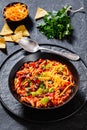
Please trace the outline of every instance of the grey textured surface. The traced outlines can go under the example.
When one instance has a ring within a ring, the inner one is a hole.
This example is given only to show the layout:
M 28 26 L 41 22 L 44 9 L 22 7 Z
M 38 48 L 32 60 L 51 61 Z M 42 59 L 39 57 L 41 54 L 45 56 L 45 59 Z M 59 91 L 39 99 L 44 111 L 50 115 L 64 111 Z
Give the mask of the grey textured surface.
M 27 22 L 27 27 L 29 27 L 30 34 L 32 39 L 35 40 L 41 44 L 42 43 L 50 43 L 59 45 L 67 48 L 75 52 L 80 55 L 80 56 L 86 64 L 87 66 L 87 0 L 74 0 L 76 1 L 70 0 L 42 0 L 44 1 L 38 0 L 17 0 L 21 2 L 25 2 L 29 7 L 30 12 L 30 16 L 31 20 L 33 20 L 33 26 L 31 29 L 30 24 L 29 26 Z M 74 32 L 74 37 L 70 43 L 69 42 L 65 40 L 64 41 L 54 40 L 56 39 L 49 40 L 39 32 L 36 28 L 36 22 L 32 19 L 34 19 L 35 13 L 38 6 L 43 8 L 47 10 L 47 11 L 58 10 L 63 6 L 66 4 L 67 3 L 68 3 L 72 5 L 74 10 L 82 6 L 84 6 L 85 10 L 85 13 L 78 13 L 73 16 L 71 20 L 75 31 Z M 80 130 L 86 130 L 87 128 L 87 102 L 86 105 L 76 114 L 70 118 L 60 122 L 51 124 L 34 124 L 25 122 L 16 117 L 9 113 L 0 105 L 0 130 L 50 130 L 57 129 L 61 130 L 65 129 L 66 130 L 68 129 L 73 130 L 73 129 Z M 0 65 L 6 58 L 6 57 L 12 53 L 16 50 L 20 48 L 19 46 L 13 43 L 7 43 L 7 49 L 4 51 L 0 51 Z M 0 31 L 5 21 L 3 20 L 2 11 L 4 6 L 9 3 L 12 2 L 17 1 L 15 0 L 10 0 L 6 1 L 2 0 L 0 2 Z M 87 73 L 87 69 L 86 69 L 84 73 Z

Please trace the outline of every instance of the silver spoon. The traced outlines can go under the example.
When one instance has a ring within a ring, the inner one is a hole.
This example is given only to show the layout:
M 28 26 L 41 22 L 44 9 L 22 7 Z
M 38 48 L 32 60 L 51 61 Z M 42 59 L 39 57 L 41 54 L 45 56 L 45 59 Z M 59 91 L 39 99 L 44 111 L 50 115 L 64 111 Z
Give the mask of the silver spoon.
M 33 53 L 39 50 L 45 50 L 55 53 L 59 55 L 67 58 L 74 61 L 81 59 L 80 58 L 77 54 L 65 52 L 57 51 L 50 49 L 42 47 L 41 48 L 37 42 L 30 39 L 26 37 L 22 37 L 18 42 L 21 47 L 25 50 L 29 52 L 33 52 Z

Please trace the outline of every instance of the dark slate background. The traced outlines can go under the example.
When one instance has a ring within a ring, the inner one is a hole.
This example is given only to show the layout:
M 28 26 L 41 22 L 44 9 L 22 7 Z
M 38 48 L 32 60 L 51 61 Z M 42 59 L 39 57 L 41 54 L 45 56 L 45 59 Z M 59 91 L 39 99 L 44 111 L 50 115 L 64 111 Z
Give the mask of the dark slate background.
M 29 29 L 31 38 L 41 44 L 42 43 L 53 43 L 67 48 L 75 52 L 80 55 L 80 56 L 84 61 L 86 64 L 87 66 L 87 0 L 74 0 L 76 1 L 70 0 L 30 0 L 18 0 L 20 2 L 25 2 L 29 8 L 29 15 L 32 21 L 32 26 L 30 23 L 26 22 L 26 27 Z M 34 19 L 37 7 L 41 7 L 47 10 L 47 11 L 58 10 L 66 4 L 68 4 L 72 5 L 73 9 L 77 9 L 81 7 L 82 6 L 84 6 L 85 13 L 78 13 L 74 15 L 71 19 L 74 29 L 74 35 L 72 41 L 71 39 L 71 43 L 70 41 L 63 40 L 65 41 L 54 40 L 56 39 L 49 40 L 38 31 L 36 27 L 36 23 Z M 3 108 L 1 104 L 0 107 L 0 130 L 57 130 L 55 129 L 64 130 L 74 130 L 72 129 L 79 130 L 87 130 L 87 102 L 86 104 L 78 113 L 71 117 L 67 119 L 56 123 L 46 124 L 38 124 L 28 123 L 21 120 L 12 115 Z M 0 50 L 0 66 L 2 63 L 6 58 L 9 55 L 15 51 L 20 48 L 19 45 L 15 45 L 14 43 L 8 43 L 7 41 L 7 46 L 6 50 Z M 3 18 L 2 12 L 5 5 L 6 5 L 11 2 L 15 2 L 16 0 L 0 0 L 0 31 L 5 22 Z

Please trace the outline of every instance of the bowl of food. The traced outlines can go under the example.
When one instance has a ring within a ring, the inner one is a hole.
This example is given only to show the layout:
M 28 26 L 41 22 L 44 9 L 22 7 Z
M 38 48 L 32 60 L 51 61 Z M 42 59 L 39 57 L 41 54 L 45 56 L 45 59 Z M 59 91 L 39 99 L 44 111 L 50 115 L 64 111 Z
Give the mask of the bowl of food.
M 26 56 L 17 62 L 13 67 L 10 73 L 9 78 L 9 87 L 13 95 L 19 102 L 28 107 L 31 108 L 43 110 L 55 109 L 61 107 L 71 101 L 76 94 L 76 93 L 78 89 L 78 84 L 79 80 L 77 71 L 76 69 L 71 62 L 64 58 L 56 54 L 45 52 L 36 52 L 38 53 L 31 54 L 27 56 Z
M 24 20 L 26 17 L 27 19 L 27 17 L 29 13 L 29 11 L 27 5 L 24 3 L 16 2 L 12 2 L 14 3 L 11 3 L 5 6 L 3 10 L 3 15 L 5 20 L 9 22 L 16 22 Z

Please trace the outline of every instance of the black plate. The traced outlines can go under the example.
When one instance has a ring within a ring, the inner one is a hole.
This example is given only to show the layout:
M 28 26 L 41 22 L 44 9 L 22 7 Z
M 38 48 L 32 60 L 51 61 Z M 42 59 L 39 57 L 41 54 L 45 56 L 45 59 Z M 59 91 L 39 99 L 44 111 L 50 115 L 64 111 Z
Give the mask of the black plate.
M 12 69 L 9 76 L 9 85 L 11 92 L 16 99 L 20 102 L 20 99 L 19 95 L 15 92 L 13 86 L 14 88 L 14 78 L 16 73 L 25 62 L 37 61 L 37 60 L 41 58 L 44 59 L 55 60 L 61 62 L 63 64 L 67 65 L 68 68 L 72 74 L 74 78 L 75 84 L 74 91 L 73 93 L 68 100 L 67 100 L 61 105 L 55 107 L 43 108 L 37 108 L 33 107 L 26 103 L 25 102 L 21 102 L 23 104 L 29 107 L 30 109 L 30 107 L 34 109 L 42 110 L 55 109 L 59 109 L 57 108 L 61 107 L 70 101 L 71 101 L 71 100 L 75 95 L 78 89 L 78 82 L 79 80 L 77 71 L 73 64 L 68 60 L 65 58 L 63 58 L 63 57 L 56 54 L 51 53 L 47 52 L 43 52 L 39 51 L 39 52 L 32 54 L 31 54 L 27 56 L 26 56 L 17 62 Z
M 9 79 L 9 75 L 11 71 L 15 64 L 23 58 L 28 56 L 32 54 L 30 54 L 26 52 L 22 49 L 19 49 L 7 57 L 5 61 L 2 63 L 0 73 L 0 99 L 4 107 L 9 111 L 6 112 L 9 112 L 14 115 L 18 118 L 20 118 L 25 121 L 39 123 L 45 123 L 59 121 L 63 120 L 72 116 L 73 115 L 74 115 L 83 107 L 87 100 L 87 67 L 85 63 L 84 63 L 82 59 L 79 59 L 81 60 L 74 62 L 76 61 L 70 61 L 72 65 L 74 65 L 77 71 L 78 71 L 79 81 L 79 85 L 78 90 L 76 94 L 71 101 L 61 107 L 57 108 L 59 109 L 45 111 L 41 112 L 41 111 L 37 109 L 38 110 L 33 109 L 21 104 L 20 102 L 16 100 L 16 99 L 11 92 L 9 88 L 8 79 Z M 59 51 L 63 51 L 72 52 L 72 51 L 60 46 L 52 44 L 42 44 L 41 46 L 49 48 L 50 47 L 51 49 L 55 49 Z M 64 61 L 69 62 L 65 58 Z

